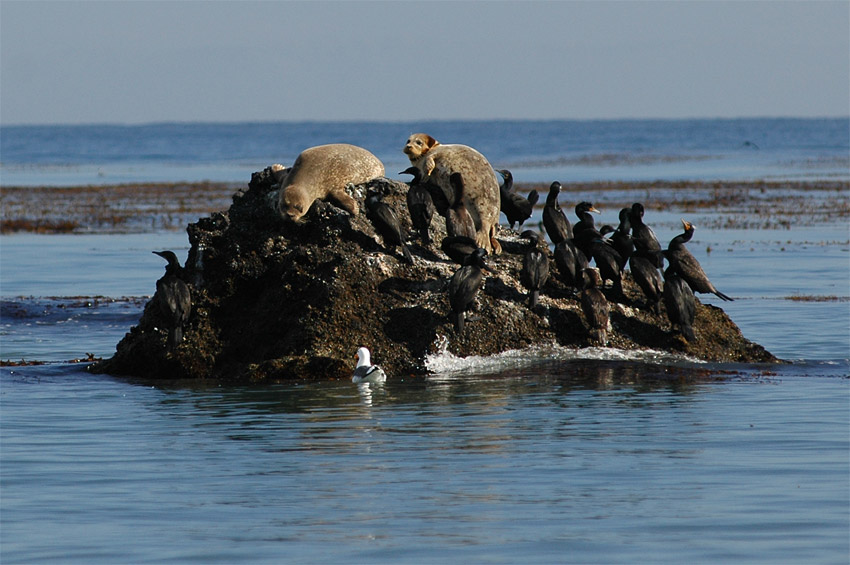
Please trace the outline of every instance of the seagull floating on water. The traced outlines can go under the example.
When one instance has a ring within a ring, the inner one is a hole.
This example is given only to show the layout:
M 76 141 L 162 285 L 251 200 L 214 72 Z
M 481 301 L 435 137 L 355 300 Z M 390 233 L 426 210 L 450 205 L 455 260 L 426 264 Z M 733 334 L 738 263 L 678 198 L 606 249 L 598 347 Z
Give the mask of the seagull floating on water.
M 368 383 L 382 383 L 386 381 L 386 375 L 379 365 L 371 365 L 370 352 L 367 347 L 360 347 L 356 354 L 358 361 L 352 377 L 352 382 L 357 383 L 365 382 Z

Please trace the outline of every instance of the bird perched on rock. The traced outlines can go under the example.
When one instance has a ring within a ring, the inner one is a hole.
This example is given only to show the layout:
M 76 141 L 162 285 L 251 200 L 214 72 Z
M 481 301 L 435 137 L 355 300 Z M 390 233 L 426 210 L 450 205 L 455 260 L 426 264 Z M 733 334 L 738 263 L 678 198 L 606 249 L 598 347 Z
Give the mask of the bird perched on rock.
M 579 220 L 573 227 L 573 240 L 576 247 L 581 250 L 588 259 L 592 257 L 591 246 L 594 239 L 603 237 L 601 232 L 596 229 L 594 219 L 590 212 L 601 213 L 589 202 L 581 202 L 575 206 L 575 213 Z
M 668 260 L 670 268 L 678 274 L 690 287 L 694 292 L 711 293 L 726 301 L 732 301 L 733 299 L 717 290 L 708 278 L 697 259 L 686 249 L 685 243 L 691 240 L 695 229 L 692 224 L 682 219 L 684 232 L 678 235 L 671 240 L 664 255 Z
M 428 179 L 422 177 L 422 171 L 416 167 L 410 167 L 399 174 L 410 174 L 414 175 L 414 183 L 420 188 L 425 190 L 429 195 L 434 206 L 435 211 L 440 215 L 446 217 L 449 208 L 454 201 L 454 193 L 451 187 L 443 187 L 432 182 Z
M 602 281 L 611 280 L 613 284 L 614 291 L 618 297 L 624 296 L 622 285 L 622 273 L 621 264 L 623 264 L 622 258 L 610 243 L 603 238 L 601 234 L 590 241 L 590 253 L 601 277 Z M 588 229 L 584 234 L 590 233 Z
M 168 349 L 172 350 L 179 346 L 183 339 L 183 329 L 189 318 L 192 306 L 190 289 L 182 279 L 183 270 L 175 254 L 171 251 L 153 251 L 154 254 L 158 255 L 167 261 L 164 275 L 156 283 L 156 291 L 154 299 L 158 301 L 161 313 L 168 320 Z
M 464 187 L 462 175 L 459 173 L 451 173 L 449 180 L 454 192 L 454 198 L 446 214 L 446 231 L 449 236 L 463 236 L 475 239 L 477 234 L 476 226 L 473 218 L 466 207 L 464 200 Z
M 647 305 L 657 313 L 660 313 L 660 302 L 664 287 L 660 272 L 651 260 L 645 257 L 633 255 L 629 260 L 629 264 L 633 279 L 641 289 L 647 300 Z
M 444 238 L 441 244 L 441 250 L 454 262 L 462 266 L 467 256 L 473 253 L 478 247 L 477 242 L 472 238 L 465 236 L 449 236 Z
M 584 285 L 580 300 L 582 311 L 588 324 L 590 337 L 595 344 L 604 346 L 608 343 L 607 331 L 609 320 L 609 303 L 599 288 L 600 276 L 596 269 L 588 268 L 582 272 Z
M 569 221 L 559 205 L 558 199 L 561 188 L 560 182 L 554 181 L 550 186 L 545 205 L 543 210 L 542 219 L 545 230 L 551 242 L 556 245 L 562 241 L 572 238 L 574 233 Z
M 504 178 L 504 182 L 500 187 L 500 209 L 507 219 L 511 230 L 517 222 L 521 226 L 532 215 L 533 209 L 539 198 L 539 193 L 535 190 L 530 191 L 525 198 L 513 192 L 512 187 L 513 179 L 512 174 L 508 169 L 496 170 Z
M 487 252 L 482 248 L 478 248 L 471 254 L 467 256 L 463 266 L 455 272 L 450 281 L 448 291 L 453 320 L 458 333 L 463 333 L 465 312 L 471 308 L 478 292 L 482 286 L 484 281 L 483 269 L 489 269 L 484 261 Z
M 634 203 L 629 214 L 629 219 L 632 230 L 632 239 L 635 249 L 634 254 L 645 257 L 654 263 L 657 268 L 663 268 L 663 256 L 661 252 L 661 247 L 652 229 L 643 222 L 643 218 L 645 210 L 641 203 Z
M 523 265 L 520 274 L 520 281 L 529 291 L 529 308 L 532 309 L 537 305 L 539 298 L 539 292 L 541 288 L 547 281 L 549 274 L 549 264 L 548 255 L 539 248 L 539 243 L 540 237 L 537 232 L 530 230 L 526 230 L 520 236 L 530 241 L 530 246 L 523 259 Z
M 366 200 L 367 216 L 377 233 L 381 235 L 384 243 L 390 253 L 395 246 L 399 246 L 402 251 L 404 261 L 410 264 L 413 264 L 413 258 L 409 250 L 404 242 L 406 238 L 402 231 L 398 218 L 389 206 L 380 200 L 379 194 L 375 192 L 370 192 L 367 196 Z
M 696 309 L 695 297 L 692 290 L 671 266 L 664 271 L 663 299 L 669 320 L 674 329 L 677 328 L 684 338 L 689 342 L 695 340 L 695 333 L 693 327 Z
M 568 239 L 556 245 L 554 251 L 555 262 L 558 268 L 559 277 L 564 284 L 577 290 L 581 290 L 583 286 L 582 275 L 582 271 L 588 267 L 588 260 L 584 253 L 576 247 L 572 239 Z
M 634 244 L 630 233 L 631 229 L 630 218 L 630 208 L 624 208 L 620 210 L 618 217 L 619 219 L 619 225 L 613 232 L 610 240 L 612 245 L 622 259 L 620 266 L 621 271 L 625 269 L 626 264 L 634 252 Z
M 357 383 L 382 383 L 386 381 L 386 375 L 380 366 L 371 364 L 369 348 L 361 347 L 357 351 L 356 356 L 358 360 L 352 376 L 352 382 Z
M 414 176 L 410 183 L 406 198 L 408 209 L 413 227 L 418 233 L 423 246 L 431 243 L 429 229 L 436 209 L 430 193 L 421 182 L 421 171 L 415 167 L 410 167 L 399 174 L 410 174 Z

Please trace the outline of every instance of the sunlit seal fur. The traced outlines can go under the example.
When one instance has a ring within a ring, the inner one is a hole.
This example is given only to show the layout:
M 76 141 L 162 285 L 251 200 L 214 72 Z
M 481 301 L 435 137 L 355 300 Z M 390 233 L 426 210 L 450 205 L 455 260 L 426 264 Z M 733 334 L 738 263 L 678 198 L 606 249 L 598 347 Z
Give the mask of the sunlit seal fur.
M 350 144 L 328 144 L 305 149 L 297 158 L 291 168 L 285 169 L 277 165 L 272 168 L 281 185 L 279 196 L 279 210 L 283 218 L 300 222 L 316 199 L 329 200 L 353 215 L 358 215 L 358 204 L 344 189 L 350 184 L 361 184 L 385 174 L 385 169 L 380 160 L 367 150 Z
M 484 156 L 473 148 L 460 144 L 443 145 L 427 134 L 413 134 L 407 141 L 403 150 L 408 156 L 412 165 L 420 169 L 424 180 L 437 185 L 447 194 L 453 194 L 450 178 L 453 173 L 461 173 L 464 185 L 464 201 L 465 207 L 476 222 L 476 241 L 481 248 L 496 253 L 501 252 L 501 246 L 495 238 L 500 212 L 500 201 L 499 184 L 493 168 Z

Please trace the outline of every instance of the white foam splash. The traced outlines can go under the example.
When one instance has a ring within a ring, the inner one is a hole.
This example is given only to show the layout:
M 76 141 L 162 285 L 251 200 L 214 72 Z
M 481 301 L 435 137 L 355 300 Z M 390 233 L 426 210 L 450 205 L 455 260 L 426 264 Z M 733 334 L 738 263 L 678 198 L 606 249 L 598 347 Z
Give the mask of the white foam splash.
M 705 362 L 688 356 L 655 350 L 624 350 L 612 348 L 596 347 L 576 349 L 559 346 L 554 344 L 506 351 L 499 354 L 488 356 L 480 356 L 458 357 L 447 350 L 448 341 L 439 342 L 439 352 L 425 357 L 425 367 L 431 373 L 450 376 L 499 373 L 506 370 L 532 366 L 541 362 L 582 360 L 623 361 L 639 362 L 651 364 L 702 364 Z

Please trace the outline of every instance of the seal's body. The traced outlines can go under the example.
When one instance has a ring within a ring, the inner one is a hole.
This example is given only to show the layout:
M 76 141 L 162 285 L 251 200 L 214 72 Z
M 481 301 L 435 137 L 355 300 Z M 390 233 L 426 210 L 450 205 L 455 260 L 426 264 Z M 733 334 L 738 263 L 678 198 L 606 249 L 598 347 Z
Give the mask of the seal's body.
M 361 184 L 385 174 L 385 169 L 380 160 L 367 150 L 350 144 L 329 144 L 308 148 L 300 154 L 291 168 L 281 170 L 279 177 L 281 188 L 279 199 L 279 210 L 284 218 L 294 221 L 300 221 L 316 199 L 329 199 L 352 215 L 358 215 L 358 206 L 356 201 L 346 193 L 345 188 L 348 184 Z
M 421 170 L 424 180 L 439 186 L 449 198 L 450 204 L 454 202 L 454 189 L 450 180 L 453 174 L 461 174 L 463 185 L 463 204 L 475 222 L 477 244 L 486 250 L 498 253 L 501 248 L 495 237 L 500 211 L 499 183 L 492 167 L 485 157 L 475 149 L 460 144 L 442 145 L 427 134 L 414 134 L 407 141 L 403 150 L 408 156 L 412 165 Z

